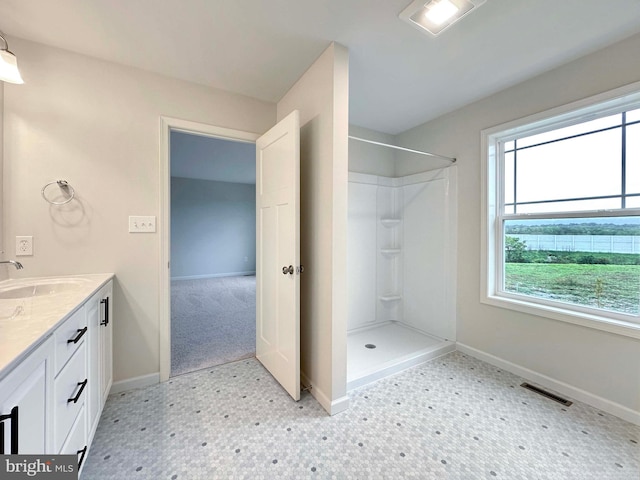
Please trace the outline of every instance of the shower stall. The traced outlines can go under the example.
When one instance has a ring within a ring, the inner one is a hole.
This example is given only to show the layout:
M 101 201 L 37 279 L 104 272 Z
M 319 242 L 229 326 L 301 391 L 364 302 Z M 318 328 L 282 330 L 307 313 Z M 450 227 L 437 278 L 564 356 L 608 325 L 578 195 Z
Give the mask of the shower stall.
M 455 350 L 455 290 L 456 167 L 445 162 L 392 146 L 351 137 L 348 209 L 348 340 L 347 381 L 349 390 Z

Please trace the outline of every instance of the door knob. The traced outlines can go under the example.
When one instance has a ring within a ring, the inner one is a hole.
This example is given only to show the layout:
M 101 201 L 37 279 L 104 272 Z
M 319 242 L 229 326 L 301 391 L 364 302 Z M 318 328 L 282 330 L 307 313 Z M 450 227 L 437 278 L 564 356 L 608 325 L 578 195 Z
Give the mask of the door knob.
M 289 267 L 285 266 L 282 268 L 282 272 L 284 275 L 288 274 L 293 275 L 294 271 L 294 267 L 291 265 L 287 266 Z

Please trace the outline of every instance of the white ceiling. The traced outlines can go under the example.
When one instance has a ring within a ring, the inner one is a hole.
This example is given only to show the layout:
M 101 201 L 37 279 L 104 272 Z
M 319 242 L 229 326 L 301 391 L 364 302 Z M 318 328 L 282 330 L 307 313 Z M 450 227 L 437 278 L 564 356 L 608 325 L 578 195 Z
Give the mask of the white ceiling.
M 640 0 L 491 0 L 435 39 L 423 34 L 397 18 L 409 0 L 0 0 L 0 30 L 14 36 L 273 102 L 278 101 L 332 40 L 350 48 L 350 122 L 393 135 L 640 31 Z
M 254 143 L 247 143 L 191 134 L 172 130 L 170 140 L 171 149 L 170 156 L 171 160 L 170 171 L 171 177 L 179 177 L 195 179 L 248 184 L 256 184 L 256 168 L 255 164 L 256 148 Z

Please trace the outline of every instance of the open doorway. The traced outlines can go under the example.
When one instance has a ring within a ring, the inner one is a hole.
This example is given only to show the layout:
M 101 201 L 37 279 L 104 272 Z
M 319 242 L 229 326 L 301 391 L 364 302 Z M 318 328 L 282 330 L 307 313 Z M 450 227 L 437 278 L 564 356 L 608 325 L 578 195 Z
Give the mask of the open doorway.
M 170 171 L 170 332 L 171 358 L 170 375 L 173 376 L 254 356 L 255 352 L 256 245 L 255 218 L 255 144 L 191 132 L 171 130 L 169 159 Z

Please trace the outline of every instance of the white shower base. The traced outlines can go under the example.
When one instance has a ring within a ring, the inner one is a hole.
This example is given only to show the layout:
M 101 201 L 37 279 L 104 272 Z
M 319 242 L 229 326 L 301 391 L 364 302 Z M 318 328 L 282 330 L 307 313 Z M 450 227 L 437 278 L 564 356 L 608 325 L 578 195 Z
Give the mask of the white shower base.
M 440 356 L 455 350 L 455 343 L 430 336 L 396 322 L 389 322 L 374 326 L 360 329 L 348 333 L 347 357 L 347 389 L 351 390 L 370 383 L 390 375 Z M 376 345 L 375 349 L 365 348 L 366 343 Z

